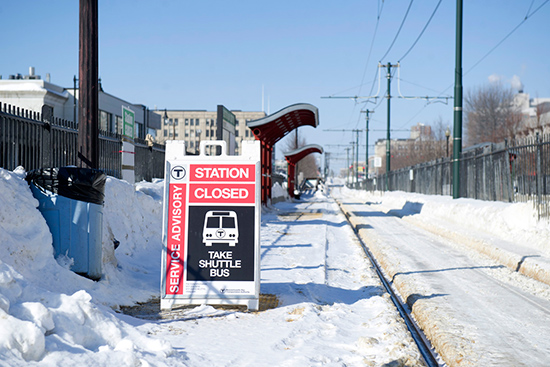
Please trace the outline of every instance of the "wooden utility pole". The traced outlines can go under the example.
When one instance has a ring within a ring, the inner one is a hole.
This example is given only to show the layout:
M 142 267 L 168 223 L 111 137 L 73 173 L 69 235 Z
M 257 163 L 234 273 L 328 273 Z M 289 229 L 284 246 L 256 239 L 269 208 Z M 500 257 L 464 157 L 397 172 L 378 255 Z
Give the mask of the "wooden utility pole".
M 98 0 L 80 0 L 79 5 L 79 94 L 78 98 L 79 102 L 78 137 L 78 153 L 77 166 L 87 168 L 99 168 L 99 120 L 98 111 L 99 107 L 98 94 Z

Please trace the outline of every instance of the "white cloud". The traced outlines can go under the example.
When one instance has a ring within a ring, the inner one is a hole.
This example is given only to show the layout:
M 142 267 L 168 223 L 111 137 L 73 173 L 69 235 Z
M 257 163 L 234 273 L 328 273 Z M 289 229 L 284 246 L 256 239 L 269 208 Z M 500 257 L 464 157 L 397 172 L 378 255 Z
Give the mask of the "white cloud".
M 493 74 L 489 76 L 488 79 L 490 83 L 497 83 L 501 82 L 504 78 L 503 76 L 497 74 Z
M 521 81 L 519 76 L 515 75 L 511 78 L 510 83 L 512 88 L 519 91 L 519 90 L 523 90 L 523 85 Z

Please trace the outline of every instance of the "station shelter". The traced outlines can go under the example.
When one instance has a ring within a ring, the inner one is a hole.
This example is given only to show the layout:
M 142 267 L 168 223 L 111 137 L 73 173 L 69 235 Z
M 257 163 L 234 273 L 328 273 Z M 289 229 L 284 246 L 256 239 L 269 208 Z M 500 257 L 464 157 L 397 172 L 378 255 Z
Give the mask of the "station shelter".
M 295 188 L 299 184 L 296 180 L 296 174 L 295 169 L 298 162 L 310 154 L 315 153 L 323 154 L 323 148 L 316 144 L 310 144 L 300 148 L 287 153 L 285 153 L 285 158 L 288 164 L 288 193 L 290 197 L 294 197 L 296 195 L 294 194 Z
M 256 139 L 261 142 L 261 202 L 266 205 L 271 199 L 272 178 L 273 150 L 276 143 L 295 129 L 301 126 L 311 126 L 315 128 L 319 125 L 319 119 L 318 108 L 310 104 L 300 103 L 286 107 L 275 113 L 257 120 L 247 122 L 247 126 L 251 129 Z

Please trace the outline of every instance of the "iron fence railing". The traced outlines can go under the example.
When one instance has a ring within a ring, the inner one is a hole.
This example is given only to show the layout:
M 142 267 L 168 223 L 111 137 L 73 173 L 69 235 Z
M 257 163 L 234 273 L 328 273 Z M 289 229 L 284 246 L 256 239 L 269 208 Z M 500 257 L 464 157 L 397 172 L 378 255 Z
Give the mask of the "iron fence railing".
M 70 121 L 55 118 L 45 121 L 38 113 L 14 107 L 0 102 L 0 167 L 11 170 L 19 166 L 23 167 L 28 171 L 35 169 L 50 167 L 59 167 L 77 164 L 77 142 L 78 132 L 76 124 Z M 145 140 L 135 139 L 135 173 L 136 181 L 147 180 L 164 177 L 164 146 L 157 144 L 148 144 Z M 122 178 L 122 142 L 121 135 L 100 131 L 99 140 L 99 168 L 107 174 L 118 178 Z
M 492 201 L 519 202 L 532 201 L 537 209 L 539 218 L 550 218 L 550 135 L 541 136 L 537 135 L 534 137 L 495 144 L 490 143 L 478 145 L 464 150 L 460 160 L 460 197 Z M 432 195 L 450 195 L 452 191 L 452 163 L 448 157 L 438 160 L 384 173 L 360 183 L 359 187 L 368 190 L 381 190 L 413 192 Z

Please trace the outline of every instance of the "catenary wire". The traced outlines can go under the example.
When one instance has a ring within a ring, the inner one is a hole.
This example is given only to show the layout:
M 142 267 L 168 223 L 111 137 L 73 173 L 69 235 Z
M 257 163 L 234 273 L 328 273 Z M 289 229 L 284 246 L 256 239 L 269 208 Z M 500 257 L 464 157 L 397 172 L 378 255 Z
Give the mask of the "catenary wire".
M 411 0 L 408 7 L 400 26 L 391 44 L 386 52 L 380 59 L 381 60 L 383 60 L 388 54 L 392 48 L 400 33 L 411 8 L 412 4 L 414 1 L 415 0 Z
M 523 20 L 499 42 L 471 67 L 466 71 L 464 75 L 466 75 L 487 57 L 497 48 L 507 39 L 522 25 L 533 15 L 544 6 L 544 5 L 550 1 L 550 0 L 547 0 L 543 3 L 536 9 L 530 14 L 527 14 Z
M 443 0 L 439 0 L 439 1 L 436 6 L 429 19 L 417 38 L 407 52 L 399 59 L 400 61 L 404 59 L 410 52 L 415 46 L 419 40 L 420 39 L 430 23 L 438 9 L 442 1 Z

